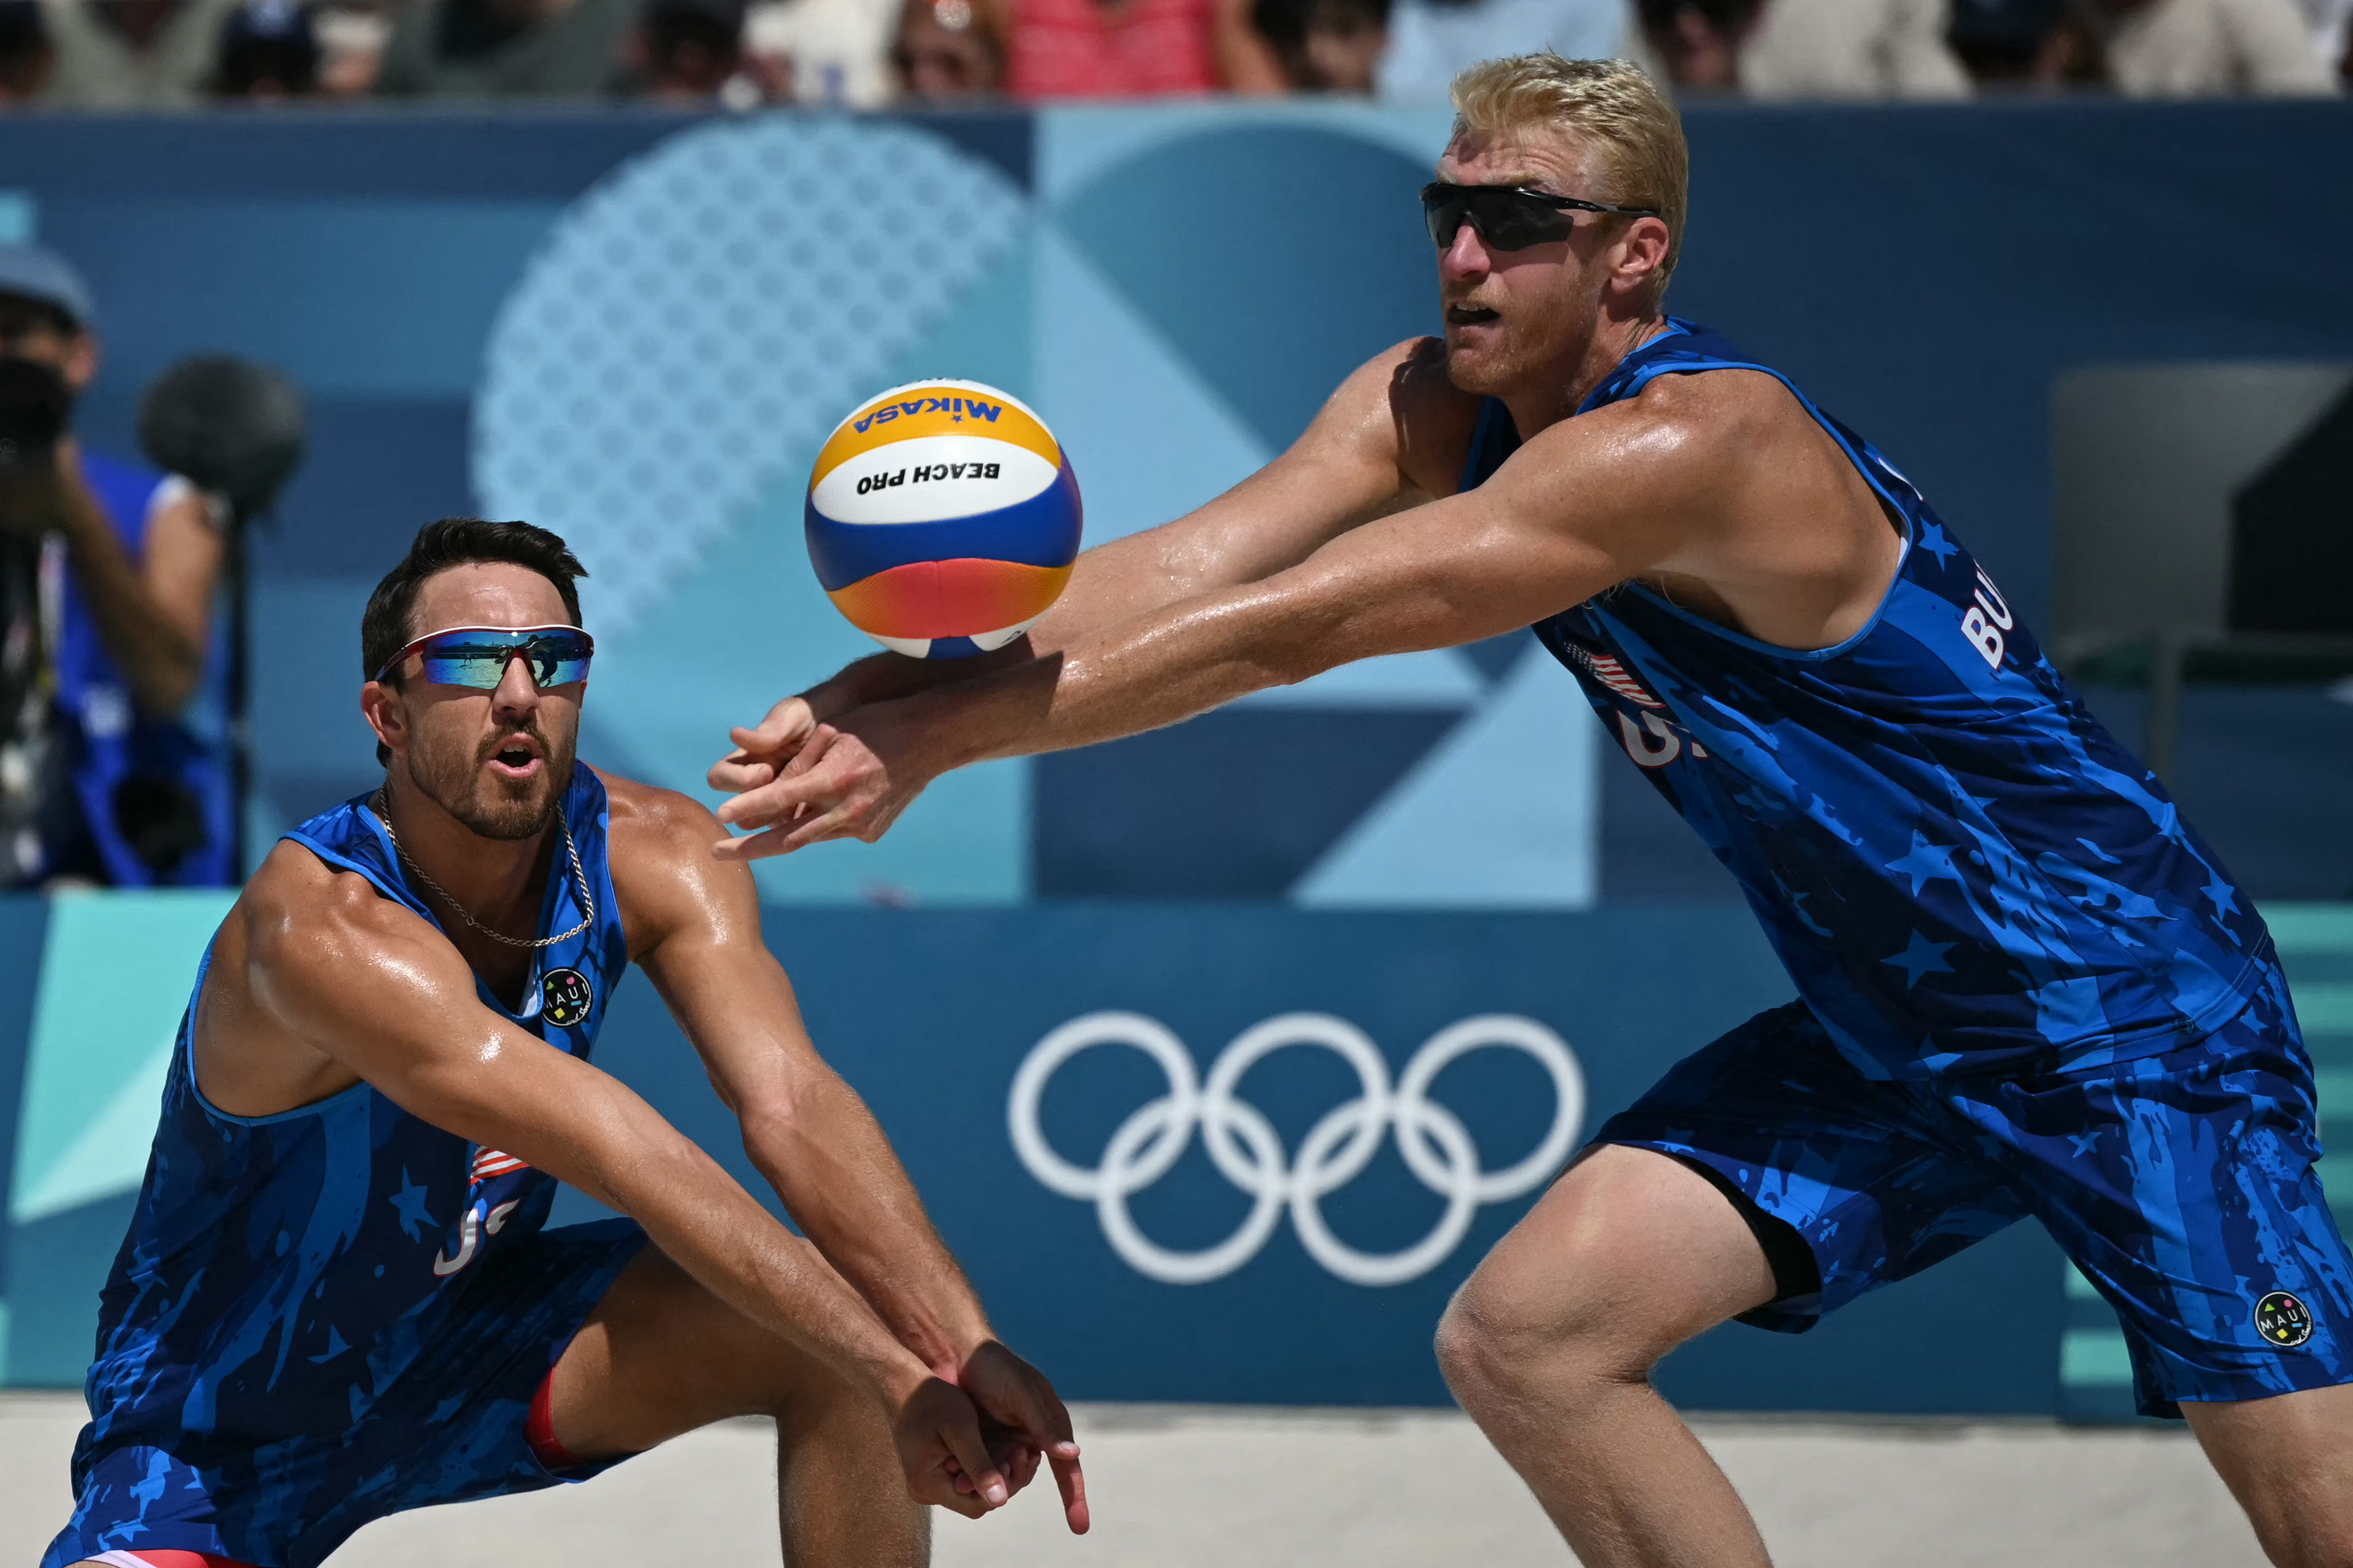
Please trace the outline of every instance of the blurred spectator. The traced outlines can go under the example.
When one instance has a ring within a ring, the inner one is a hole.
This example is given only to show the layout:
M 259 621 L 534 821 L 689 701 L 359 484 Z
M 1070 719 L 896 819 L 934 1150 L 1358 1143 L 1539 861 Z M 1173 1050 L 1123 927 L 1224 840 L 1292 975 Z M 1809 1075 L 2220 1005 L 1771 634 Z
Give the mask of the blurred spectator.
M 1739 76 L 1741 89 L 1751 97 L 1769 99 L 1953 99 L 1969 95 L 1970 81 L 1946 38 L 1950 9 L 1948 0 L 1768 0 L 1761 21 L 1740 52 Z
M 796 102 L 813 107 L 875 108 L 889 102 L 896 87 L 892 54 L 902 18 L 900 0 L 759 0 L 748 12 L 745 32 L 746 54 L 771 81 Z
M 1270 45 L 1290 87 L 1295 90 L 1366 95 L 1374 90 L 1376 67 L 1388 47 L 1390 0 L 1255 0 L 1251 15 L 1253 25 Z
M 1982 85 L 2049 87 L 2093 79 L 2094 68 L 2079 30 L 2067 25 L 2067 0 L 1956 0 L 1947 41 L 1973 80 Z
M 198 103 L 214 76 L 217 46 L 225 22 L 242 0 L 42 0 L 48 37 L 55 52 L 55 69 L 47 83 L 47 100 L 81 108 L 173 107 Z
M 310 12 L 295 0 L 248 0 L 227 20 L 221 37 L 214 87 L 216 95 L 227 98 L 278 99 L 309 96 L 316 89 L 322 54 Z
M 368 5 L 328 5 L 314 11 L 311 23 L 321 50 L 318 88 L 323 95 L 343 98 L 364 97 L 375 92 L 392 28 L 392 18 L 384 11 Z
M 392 96 L 477 97 L 522 96 L 584 98 L 607 93 L 615 84 L 626 39 L 636 20 L 636 0 L 418 0 L 398 14 L 378 73 L 378 91 Z
M 1946 38 L 1946 0 L 1641 0 L 1641 26 L 1676 86 L 1689 89 L 1736 89 L 1751 97 L 1769 99 L 1944 99 L 1966 97 L 1971 89 L 1968 77 Z
M 1002 88 L 1003 47 L 986 19 L 968 0 L 909 0 L 902 9 L 893 60 L 902 95 L 913 100 L 947 101 L 995 93 Z
M 41 94 L 47 85 L 55 70 L 55 55 L 38 0 L 0 0 L 0 106 L 23 104 Z
M 2322 59 L 2307 21 L 2292 0 L 2076 0 L 2072 19 L 2084 38 L 2097 75 L 2121 93 L 2136 97 L 2185 97 L 2240 94 L 2319 95 L 2335 92 L 2337 73 Z
M 1388 47 L 1375 73 L 1379 95 L 1388 100 L 1444 103 L 1454 75 L 1473 63 L 1498 56 L 1531 53 L 1548 48 L 1572 58 L 1633 58 L 1639 49 L 1638 27 L 1627 0 L 1397 0 L 1388 25 Z
M 754 107 L 771 96 L 747 58 L 742 41 L 746 10 L 743 0 L 647 0 L 628 45 L 629 91 L 679 107 L 716 103 L 737 110 Z
M 2312 36 L 2316 53 L 2330 74 L 2353 86 L 2353 0 L 2301 0 L 2300 10 Z
M 79 446 L 69 432 L 72 404 L 97 374 L 100 354 L 87 286 L 59 256 L 36 246 L 0 247 L 0 535 L 41 544 L 54 786 L 41 801 L 37 833 L 9 847 L 18 879 L 72 879 L 123 886 L 223 886 L 231 881 L 229 773 L 216 739 L 221 720 L 218 661 L 210 659 L 212 602 L 226 547 L 208 502 L 185 481 Z
M 1288 84 L 1272 51 L 1249 23 L 1250 0 L 1000 0 L 999 29 L 1008 41 L 1008 90 L 1024 100 L 1209 93 L 1219 89 L 1255 94 L 1282 92 Z
M 1727 92 L 1738 89 L 1740 51 L 1761 20 L 1764 0 L 1641 0 L 1639 15 L 1649 44 L 1672 83 L 1681 91 Z

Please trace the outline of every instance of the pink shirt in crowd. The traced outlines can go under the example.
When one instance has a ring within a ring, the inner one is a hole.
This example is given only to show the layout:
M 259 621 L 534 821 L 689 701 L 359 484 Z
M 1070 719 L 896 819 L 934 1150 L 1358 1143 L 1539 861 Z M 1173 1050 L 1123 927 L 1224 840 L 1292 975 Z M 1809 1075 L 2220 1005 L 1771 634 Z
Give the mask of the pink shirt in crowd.
M 1113 7 L 1090 0 L 1012 0 L 1007 87 L 1014 97 L 1029 100 L 1211 92 L 1220 86 L 1211 43 L 1215 0 L 1125 0 Z

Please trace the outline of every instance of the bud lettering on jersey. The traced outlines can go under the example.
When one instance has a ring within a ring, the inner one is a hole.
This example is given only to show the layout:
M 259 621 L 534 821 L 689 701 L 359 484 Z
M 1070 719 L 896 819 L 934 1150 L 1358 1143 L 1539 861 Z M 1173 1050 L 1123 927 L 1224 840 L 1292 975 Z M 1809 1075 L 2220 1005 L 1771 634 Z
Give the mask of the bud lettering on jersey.
M 1977 571 L 1978 585 L 1974 591 L 1974 603 L 1964 614 L 1961 625 L 1965 636 L 1991 667 L 1999 670 L 2006 650 L 2003 634 L 2014 626 L 2014 618 L 2001 596 L 1981 567 Z

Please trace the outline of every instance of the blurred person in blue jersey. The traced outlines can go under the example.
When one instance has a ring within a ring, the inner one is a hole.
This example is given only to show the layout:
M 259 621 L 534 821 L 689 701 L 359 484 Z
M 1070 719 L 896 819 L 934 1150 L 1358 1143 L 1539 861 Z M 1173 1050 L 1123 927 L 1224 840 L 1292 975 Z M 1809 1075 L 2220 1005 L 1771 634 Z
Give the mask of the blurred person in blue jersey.
M 115 886 L 221 886 L 232 883 L 232 786 L 222 742 L 224 665 L 212 657 L 215 595 L 226 543 L 208 500 L 185 480 L 81 445 L 70 432 L 71 405 L 99 373 L 100 347 L 88 286 L 62 256 L 37 246 L 0 246 L 0 440 L 10 455 L 0 473 L 0 532 L 43 547 L 54 773 L 37 835 L 6 846 L 0 879 L 26 884 L 61 879 Z
M 41 1560 L 46 1568 L 313 1568 L 367 1521 L 406 1510 L 581 1480 L 683 1432 L 739 1415 L 775 1417 L 784 1559 L 792 1564 L 902 1566 L 928 1560 L 928 1502 L 977 1518 L 1051 1464 L 1074 1531 L 1089 1522 L 1070 1418 L 1046 1380 L 1001 1344 L 866 1106 L 814 1051 L 786 975 L 765 946 L 751 875 L 709 852 L 720 825 L 696 802 L 575 763 L 594 640 L 579 625 L 578 562 L 554 535 L 521 522 L 433 522 L 371 595 L 361 623 L 361 709 L 377 737 L 384 783 L 288 833 L 252 878 L 206 951 L 172 1057 L 152 1162 L 101 1303 L 86 1426 L 72 1458 L 75 1512 Z M 586 1059 L 630 964 L 643 968 L 740 1122 L 746 1152 L 801 1228 L 797 1237 L 644 1101 Z M 559 1180 L 627 1216 L 546 1229 Z M 677 1562 L 707 1556 L 691 1516 L 672 1521 Z
M 2152 774 L 2110 736 L 2063 682 L 1991 576 L 1892 461 L 1777 372 L 1662 304 L 1685 226 L 1687 151 L 1672 107 L 1635 67 L 1539 55 L 1486 62 L 1455 81 L 1455 131 L 1420 201 L 1435 250 L 1444 335 L 1396 343 L 1344 382 L 1289 452 L 1193 514 L 1091 550 L 1026 643 L 963 664 L 876 656 L 776 709 L 712 770 L 743 858 L 839 837 L 876 837 L 944 769 L 1131 735 L 1357 659 L 1464 644 L 1525 627 L 1569 671 L 1609 738 L 1736 877 L 1799 994 L 1694 1053 L 1616 1118 L 1467 1280 L 1438 1328 L 1448 1382 L 1589 1568 L 1758 1568 L 1767 1552 L 1738 1496 L 1647 1379 L 1672 1347 L 1731 1319 L 1788 1332 L 2030 1215 L 2043 1225 L 2123 1320 L 2142 1411 L 2186 1417 L 2277 1564 L 2353 1563 L 2353 1266 L 2320 1189 L 2313 1076 L 2265 923 Z

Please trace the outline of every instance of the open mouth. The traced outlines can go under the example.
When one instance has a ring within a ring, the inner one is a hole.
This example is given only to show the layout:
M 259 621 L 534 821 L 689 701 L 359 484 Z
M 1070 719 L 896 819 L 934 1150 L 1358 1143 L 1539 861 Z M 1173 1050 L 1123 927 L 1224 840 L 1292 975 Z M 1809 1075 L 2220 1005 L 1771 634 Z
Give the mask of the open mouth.
M 1456 305 L 1448 307 L 1444 317 L 1450 325 L 1471 326 L 1491 323 L 1500 319 L 1498 312 L 1489 309 L 1464 305 Z
M 527 736 L 516 735 L 504 739 L 490 759 L 491 767 L 501 775 L 518 779 L 531 776 L 541 764 L 541 754 L 537 742 Z

